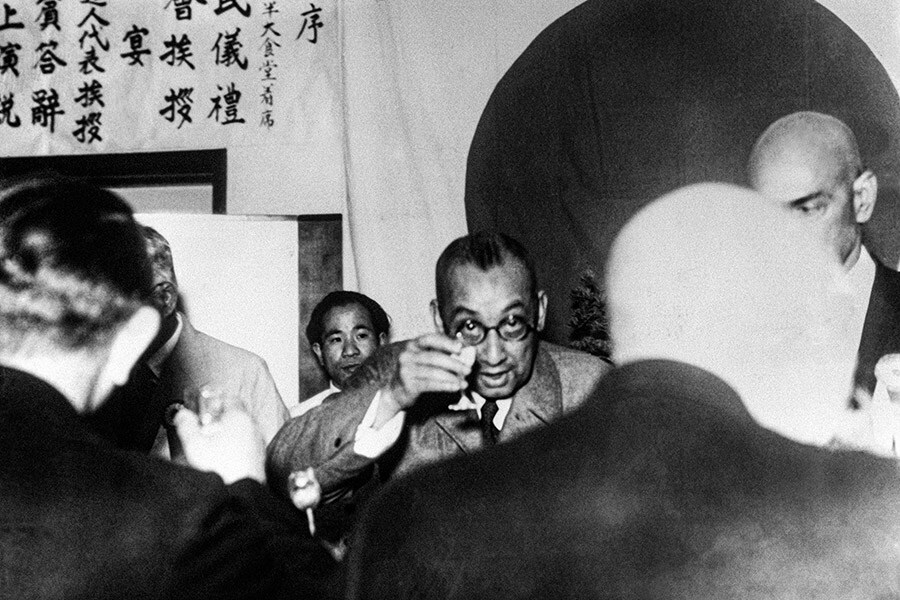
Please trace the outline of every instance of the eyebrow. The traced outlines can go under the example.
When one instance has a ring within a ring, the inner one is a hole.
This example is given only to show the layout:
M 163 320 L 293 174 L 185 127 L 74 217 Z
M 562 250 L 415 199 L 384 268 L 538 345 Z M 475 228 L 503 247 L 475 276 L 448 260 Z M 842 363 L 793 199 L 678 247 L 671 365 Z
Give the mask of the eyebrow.
M 791 200 L 786 203 L 788 207 L 793 209 L 798 208 L 809 201 L 821 196 L 824 196 L 824 192 L 820 189 L 805 196 L 795 199 Z
M 332 335 L 339 334 L 343 332 L 339 329 L 333 329 L 323 332 L 323 338 L 326 338 Z M 351 333 L 361 329 L 368 331 L 374 331 L 374 329 L 366 325 L 356 325 L 351 329 Z
M 477 313 L 466 307 L 461 306 L 451 311 L 450 316 L 452 320 L 461 314 L 475 315 Z M 520 300 L 515 300 L 504 308 L 501 312 L 505 313 L 516 308 L 527 308 L 524 302 Z

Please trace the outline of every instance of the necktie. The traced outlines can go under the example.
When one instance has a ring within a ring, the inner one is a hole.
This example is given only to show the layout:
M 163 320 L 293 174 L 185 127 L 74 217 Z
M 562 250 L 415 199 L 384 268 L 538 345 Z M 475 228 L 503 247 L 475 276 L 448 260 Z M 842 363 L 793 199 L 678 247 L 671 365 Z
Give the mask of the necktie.
M 484 446 L 489 447 L 495 445 L 500 431 L 493 425 L 493 420 L 498 410 L 496 401 L 492 400 L 486 400 L 484 404 L 481 408 L 481 427 Z
M 136 443 L 142 451 L 146 452 L 150 450 L 160 426 L 165 407 L 157 393 L 160 381 L 158 377 L 146 363 L 141 360 L 132 376 L 132 382 L 131 392 L 136 394 L 136 399 L 140 402 L 138 420 L 134 434 Z

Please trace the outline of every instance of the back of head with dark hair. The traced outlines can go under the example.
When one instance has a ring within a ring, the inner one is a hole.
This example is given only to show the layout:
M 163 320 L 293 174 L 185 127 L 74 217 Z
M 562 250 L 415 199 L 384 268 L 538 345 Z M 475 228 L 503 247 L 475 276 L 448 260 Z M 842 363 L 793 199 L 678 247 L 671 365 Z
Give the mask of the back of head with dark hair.
M 5 185 L 0 191 L 0 352 L 11 353 L 25 352 L 37 345 L 48 344 L 66 350 L 91 349 L 108 342 L 115 330 L 135 312 L 151 288 L 151 274 L 143 241 L 129 206 L 115 194 L 89 185 L 57 178 L 42 177 Z
M 326 316 L 331 309 L 356 304 L 368 311 L 376 337 L 382 334 L 389 338 L 390 320 L 386 312 L 376 301 L 361 293 L 350 291 L 333 291 L 326 295 L 313 309 L 306 331 L 306 335 L 310 344 L 321 343 L 324 332 L 324 323 Z
M 473 233 L 456 239 L 447 246 L 438 259 L 435 271 L 435 279 L 436 295 L 439 306 L 445 301 L 449 293 L 447 288 L 449 272 L 459 265 L 471 264 L 483 271 L 506 264 L 508 258 L 519 262 L 527 270 L 532 294 L 536 293 L 538 289 L 534 264 L 526 249 L 516 240 L 502 233 L 485 231 Z

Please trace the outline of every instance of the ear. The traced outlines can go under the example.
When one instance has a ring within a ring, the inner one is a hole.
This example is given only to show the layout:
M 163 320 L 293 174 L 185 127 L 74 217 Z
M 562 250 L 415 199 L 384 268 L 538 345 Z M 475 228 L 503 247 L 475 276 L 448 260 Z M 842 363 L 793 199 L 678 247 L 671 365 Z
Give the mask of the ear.
M 316 342 L 311 345 L 311 348 L 317 359 L 320 365 L 324 367 L 324 363 L 323 356 L 320 343 Z
M 877 177 L 872 171 L 868 169 L 853 181 L 854 209 L 856 222 L 861 224 L 867 222 L 871 218 L 874 208 L 877 196 Z
M 440 314 L 438 303 L 436 299 L 432 299 L 430 303 L 430 307 L 434 324 L 437 332 L 442 334 L 446 332 L 445 331 L 444 324 Z
M 378 334 L 378 345 L 380 346 L 385 344 L 388 342 L 388 338 L 385 332 L 383 332 Z
M 158 312 L 149 306 L 141 306 L 126 322 L 114 336 L 110 348 L 110 352 L 101 376 L 105 376 L 110 383 L 120 386 L 125 384 L 133 367 L 154 338 L 159 328 L 160 320 Z
M 159 285 L 158 297 L 160 305 L 158 307 L 163 315 L 164 317 L 170 315 L 176 310 L 178 301 L 178 289 L 172 282 L 164 281 Z
M 537 324 L 536 328 L 538 332 L 542 331 L 544 329 L 548 299 L 548 298 L 544 290 L 539 290 L 537 294 L 538 304 Z

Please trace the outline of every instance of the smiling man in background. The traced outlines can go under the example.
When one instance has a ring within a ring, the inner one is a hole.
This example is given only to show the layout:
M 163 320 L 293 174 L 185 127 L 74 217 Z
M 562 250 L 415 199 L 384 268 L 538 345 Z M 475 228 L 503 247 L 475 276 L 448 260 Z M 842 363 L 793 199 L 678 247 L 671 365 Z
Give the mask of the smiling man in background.
M 389 340 L 390 321 L 388 315 L 377 302 L 361 293 L 350 291 L 335 291 L 328 294 L 313 309 L 306 331 L 307 339 L 316 358 L 329 380 L 329 387 L 290 409 L 291 417 L 296 417 L 321 404 L 324 399 L 334 393 L 340 391 L 354 371 L 379 347 Z

